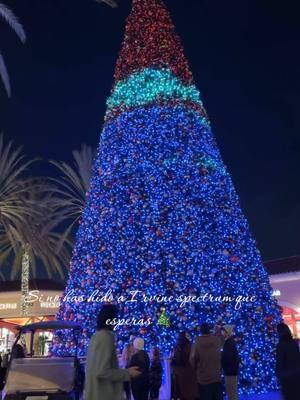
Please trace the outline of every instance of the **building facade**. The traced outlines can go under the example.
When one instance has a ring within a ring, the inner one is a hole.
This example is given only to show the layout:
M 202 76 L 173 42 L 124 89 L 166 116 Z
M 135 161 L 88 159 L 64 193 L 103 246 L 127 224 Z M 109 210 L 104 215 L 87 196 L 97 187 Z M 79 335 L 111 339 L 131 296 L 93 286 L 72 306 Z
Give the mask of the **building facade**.
M 39 280 L 31 280 L 29 285 L 28 308 L 27 316 L 22 315 L 21 310 L 21 285 L 20 281 L 12 281 L 0 282 L 0 353 L 11 348 L 14 341 L 17 326 L 40 321 L 54 319 L 59 305 L 59 299 L 64 289 L 64 282 L 58 282 L 47 279 L 43 279 Z
M 294 256 L 292 257 L 279 259 L 265 262 L 265 266 L 270 276 L 270 282 L 279 304 L 282 308 L 284 322 L 290 327 L 294 337 L 300 339 L 300 256 Z

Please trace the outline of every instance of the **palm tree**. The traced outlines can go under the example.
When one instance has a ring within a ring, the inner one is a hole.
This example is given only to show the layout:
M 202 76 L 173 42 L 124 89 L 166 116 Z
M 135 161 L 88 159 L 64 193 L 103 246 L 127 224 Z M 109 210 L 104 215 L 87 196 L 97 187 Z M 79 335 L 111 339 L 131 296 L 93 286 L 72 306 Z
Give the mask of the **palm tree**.
M 48 276 L 51 277 L 57 272 L 62 280 L 64 277 L 64 269 L 67 265 L 69 260 L 69 254 L 68 247 L 64 246 L 58 251 L 58 245 L 61 235 L 59 227 L 66 217 L 62 209 L 58 199 L 47 182 L 37 182 L 33 181 L 27 189 L 23 196 L 24 201 L 32 211 L 25 222 L 17 222 L 15 226 L 11 227 L 10 232 L 3 244 L 6 243 L 5 247 L 8 253 L 7 258 L 14 252 L 14 258 L 11 270 L 11 278 L 15 279 L 20 269 L 20 263 L 23 253 L 28 253 L 33 276 L 36 277 L 39 263 L 44 267 Z M 68 240 L 66 244 L 71 244 Z
M 72 243 L 66 237 L 61 245 L 61 238 L 62 234 L 59 229 L 60 225 L 65 219 L 65 215 L 58 200 L 53 191 L 47 182 L 37 182 L 33 181 L 27 187 L 27 191 L 23 193 L 23 200 L 32 211 L 25 221 L 17 221 L 15 225 L 10 228 L 6 235 L 3 235 L 0 241 L 0 245 L 3 250 L 2 263 L 4 258 L 12 262 L 10 277 L 14 280 L 21 269 L 22 312 L 25 316 L 27 312 L 27 304 L 25 300 L 29 290 L 29 276 L 31 270 L 33 277 L 36 277 L 39 267 L 43 267 L 46 271 L 48 277 L 53 277 L 54 274 L 59 274 L 60 278 L 64 279 L 66 269 L 69 263 Z
M 74 161 L 74 165 L 70 165 L 62 161 L 49 161 L 59 169 L 62 174 L 60 178 L 52 180 L 58 185 L 56 191 L 62 196 L 63 202 L 63 206 L 66 214 L 71 223 L 66 233 L 68 236 L 74 225 L 79 219 L 83 211 L 88 190 L 89 190 L 92 173 L 94 157 L 95 157 L 95 151 L 89 146 L 83 144 L 80 150 L 75 150 L 72 152 Z
M 23 44 L 26 40 L 26 35 L 24 30 L 18 19 L 10 9 L 5 5 L 1 3 L 0 4 L 0 17 L 2 17 L 11 27 L 15 32 Z M 0 52 L 0 76 L 2 80 L 6 90 L 8 96 L 12 95 L 11 94 L 11 90 L 10 81 L 7 69 L 2 55 Z
M 23 316 L 27 313 L 25 298 L 28 293 L 29 275 L 30 269 L 35 277 L 39 266 L 43 266 L 50 278 L 56 271 L 62 279 L 64 275 L 64 269 L 68 264 L 70 257 L 70 249 L 71 243 L 66 236 L 61 244 L 61 235 L 59 227 L 66 217 L 64 210 L 61 206 L 61 199 L 55 197 L 53 189 L 50 184 L 39 179 L 25 178 L 23 174 L 32 161 L 24 162 L 20 147 L 16 150 L 12 150 L 12 141 L 5 146 L 2 135 L 0 137 L 0 246 L 1 250 L 0 257 L 0 265 L 3 266 L 8 261 L 12 263 L 10 276 L 13 280 L 21 270 L 22 285 L 22 306 Z
M 4 262 L 10 255 L 11 248 L 16 249 L 17 244 L 14 240 L 14 233 L 20 223 L 25 225 L 31 214 L 30 208 L 26 202 L 24 202 L 24 196 L 27 189 L 26 185 L 28 180 L 24 176 L 25 171 L 33 161 L 24 161 L 24 158 L 21 147 L 14 149 L 12 148 L 13 142 L 10 142 L 5 145 L 3 135 L 2 133 L 0 136 L 0 246 L 1 250 L 0 257 L 0 266 L 3 266 Z M 4 276 L 1 272 L 1 276 L 4 280 Z

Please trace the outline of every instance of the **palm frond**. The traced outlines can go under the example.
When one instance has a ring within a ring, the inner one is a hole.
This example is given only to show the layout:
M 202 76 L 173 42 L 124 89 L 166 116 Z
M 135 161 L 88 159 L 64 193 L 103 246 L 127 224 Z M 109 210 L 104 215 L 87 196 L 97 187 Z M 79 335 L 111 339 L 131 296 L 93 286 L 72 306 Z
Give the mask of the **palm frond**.
M 29 165 L 35 160 L 25 162 L 21 147 L 14 149 L 12 141 L 5 145 L 3 135 L 0 135 L 0 244 L 1 248 L 0 261 L 1 268 L 6 262 L 10 264 L 10 274 L 12 278 L 16 277 L 20 271 L 22 266 L 21 260 L 25 245 L 28 246 L 31 260 L 31 270 L 35 276 L 39 267 L 45 268 L 50 277 L 55 271 L 62 277 L 69 263 L 71 245 L 66 236 L 58 251 L 59 235 L 59 226 L 66 217 L 65 211 L 61 207 L 61 201 L 56 195 L 51 184 L 40 179 L 28 178 L 25 174 Z
M 94 157 L 95 157 L 95 151 L 90 147 L 84 144 L 83 144 L 80 150 L 73 151 L 74 164 L 70 165 L 61 161 L 50 161 L 50 163 L 57 167 L 63 175 L 61 177 L 53 180 L 58 186 L 56 192 L 63 197 L 62 198 L 65 210 L 73 224 L 78 221 L 82 213 L 86 199 L 87 193 L 89 189 L 92 173 Z
M 11 141 L 5 144 L 3 134 L 1 134 L 0 137 L 0 227 L 5 227 L 11 224 L 15 225 L 17 221 L 23 221 L 24 223 L 31 211 L 27 204 L 24 201 L 23 194 L 28 190 L 28 186 L 31 180 L 25 176 L 26 169 L 36 160 L 24 161 L 24 157 L 22 154 L 22 147 L 19 147 L 13 150 L 13 142 Z
M 15 15 L 7 6 L 0 2 L 0 16 L 7 22 L 17 35 L 23 44 L 26 40 L 26 35 L 23 26 Z M 0 77 L 2 80 L 6 91 L 9 98 L 11 95 L 11 88 L 9 76 L 2 54 L 0 52 Z
M 23 27 L 16 16 L 15 15 L 7 6 L 2 3 L 0 3 L 0 15 L 10 26 L 15 32 L 23 44 L 26 40 L 26 35 Z
M 93 164 L 95 156 L 95 151 L 92 147 L 88 146 L 85 144 L 83 144 L 80 151 L 76 150 L 73 151 L 73 157 L 75 161 L 81 181 L 82 187 L 86 194 L 88 190 L 89 190 L 91 178 Z
M 9 98 L 11 95 L 11 88 L 9 76 L 4 59 L 1 53 L 0 54 L 0 76 L 4 85 L 6 91 Z
M 44 268 L 48 276 L 52 277 L 54 273 L 58 273 L 60 277 L 64 277 L 68 266 L 71 254 L 71 241 L 67 238 L 65 238 L 59 249 L 59 245 L 62 235 L 58 226 L 65 220 L 65 215 L 60 208 L 60 203 L 54 193 L 50 184 L 35 181 L 24 194 L 24 201 L 32 211 L 25 223 L 18 221 L 15 226 L 10 231 L 13 240 L 17 243 L 15 246 L 17 250 L 16 257 L 20 259 L 25 243 L 30 255 L 31 265 L 31 269 L 33 276 L 37 276 L 39 268 Z M 11 272 L 13 278 L 17 275 L 21 268 L 21 264 L 15 266 Z

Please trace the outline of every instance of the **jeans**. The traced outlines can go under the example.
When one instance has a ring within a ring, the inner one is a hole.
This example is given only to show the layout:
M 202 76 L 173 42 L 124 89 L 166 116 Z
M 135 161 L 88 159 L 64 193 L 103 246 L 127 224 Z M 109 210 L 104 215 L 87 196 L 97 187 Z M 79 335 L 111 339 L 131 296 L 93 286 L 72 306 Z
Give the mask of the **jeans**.
M 229 400 L 238 400 L 238 377 L 236 376 L 225 376 L 225 380 L 226 392 L 228 399 Z

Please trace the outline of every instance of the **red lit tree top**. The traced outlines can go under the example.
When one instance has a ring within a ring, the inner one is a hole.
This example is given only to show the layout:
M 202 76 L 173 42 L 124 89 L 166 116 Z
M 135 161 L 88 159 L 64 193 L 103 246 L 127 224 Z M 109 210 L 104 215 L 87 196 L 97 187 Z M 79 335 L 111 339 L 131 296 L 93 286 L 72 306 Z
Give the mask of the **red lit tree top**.
M 191 72 L 178 36 L 169 14 L 165 6 L 161 0 L 133 0 L 133 8 L 126 25 L 125 37 L 116 68 L 115 77 L 116 81 L 122 80 L 135 71 L 139 71 L 146 67 L 153 67 L 162 68 L 167 67 L 178 77 L 185 83 L 193 83 L 193 78 Z

